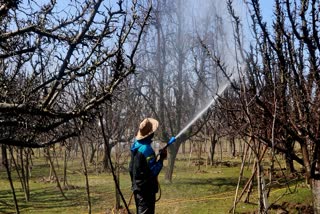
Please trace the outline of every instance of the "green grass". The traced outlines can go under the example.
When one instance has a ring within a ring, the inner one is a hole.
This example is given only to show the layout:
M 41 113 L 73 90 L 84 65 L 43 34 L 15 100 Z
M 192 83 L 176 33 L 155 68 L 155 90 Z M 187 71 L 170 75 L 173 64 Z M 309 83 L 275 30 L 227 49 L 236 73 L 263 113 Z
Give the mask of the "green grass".
M 172 183 L 166 183 L 164 180 L 164 171 L 159 175 L 159 180 L 161 184 L 161 199 L 156 205 L 156 213 L 161 214 L 175 213 L 179 214 L 190 213 L 227 213 L 232 206 L 240 168 L 239 165 L 230 167 L 222 166 L 201 166 L 200 171 L 197 166 L 190 165 L 188 160 L 177 159 Z M 35 158 L 30 183 L 31 196 L 29 202 L 25 202 L 24 196 L 17 178 L 15 171 L 11 172 L 15 180 L 14 185 L 16 190 L 19 206 L 21 213 L 35 213 L 39 214 L 60 213 L 76 214 L 87 213 L 87 202 L 85 186 L 85 178 L 81 170 L 80 161 L 74 161 L 69 163 L 68 174 L 68 185 L 73 188 L 63 190 L 68 199 L 63 198 L 55 182 L 49 183 L 43 180 L 49 176 L 49 167 L 45 163 L 43 158 Z M 115 199 L 114 182 L 111 174 L 107 173 L 97 173 L 92 165 L 90 168 L 89 180 L 92 206 L 92 213 L 105 213 L 111 210 L 114 205 Z M 291 193 L 285 188 L 275 189 L 271 192 L 270 199 L 270 203 L 277 200 L 277 205 L 285 202 L 300 203 L 311 203 L 311 194 L 309 189 L 300 183 L 295 192 Z M 3 166 L 0 170 L 0 213 L 15 213 L 10 187 Z M 237 206 L 237 213 L 252 211 L 258 209 L 257 200 L 257 194 L 255 190 L 250 199 L 253 204 L 247 204 L 240 202 Z M 120 183 L 122 191 L 128 203 L 131 194 L 130 187 L 130 182 L 128 172 L 121 172 Z M 62 160 L 57 170 L 60 177 L 62 174 Z M 130 210 L 135 211 L 134 202 L 133 200 L 130 205 Z M 244 176 L 249 177 L 251 171 L 245 171 Z M 242 188 L 246 180 L 244 178 L 240 183 Z M 277 199 L 282 196 L 280 200 Z

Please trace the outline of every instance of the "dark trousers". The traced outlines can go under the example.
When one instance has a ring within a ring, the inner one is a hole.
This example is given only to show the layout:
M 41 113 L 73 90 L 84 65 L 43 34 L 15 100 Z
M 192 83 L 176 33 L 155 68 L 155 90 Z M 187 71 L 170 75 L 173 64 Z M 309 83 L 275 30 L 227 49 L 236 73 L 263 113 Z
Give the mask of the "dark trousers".
M 134 193 L 135 202 L 136 206 L 136 210 L 137 214 L 154 214 L 155 212 L 155 203 L 156 197 L 155 193 L 152 193 L 136 191 Z

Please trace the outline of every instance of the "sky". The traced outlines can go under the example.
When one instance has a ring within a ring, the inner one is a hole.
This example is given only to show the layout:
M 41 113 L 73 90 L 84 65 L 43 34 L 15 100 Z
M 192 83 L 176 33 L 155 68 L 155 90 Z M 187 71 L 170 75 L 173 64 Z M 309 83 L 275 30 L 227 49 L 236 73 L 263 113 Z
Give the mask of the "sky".
M 272 19 L 274 15 L 273 13 L 274 1 L 272 0 L 260 0 L 260 8 L 262 13 L 263 19 L 264 21 L 268 23 L 268 25 L 272 23 Z
M 273 1 L 267 0 L 260 0 L 260 6 L 263 13 L 264 18 L 269 20 L 270 22 L 270 20 L 273 15 Z

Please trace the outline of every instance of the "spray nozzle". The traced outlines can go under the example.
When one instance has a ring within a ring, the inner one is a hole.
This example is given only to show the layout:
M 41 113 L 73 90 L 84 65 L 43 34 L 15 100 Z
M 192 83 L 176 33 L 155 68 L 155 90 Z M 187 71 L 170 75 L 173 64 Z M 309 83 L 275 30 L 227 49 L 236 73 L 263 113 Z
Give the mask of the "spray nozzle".
M 171 137 L 168 143 L 168 145 L 170 145 L 176 141 L 176 139 L 173 135 L 173 137 Z
M 176 137 L 172 136 L 174 137 L 171 137 L 169 141 L 165 147 L 164 146 L 163 150 L 167 148 L 168 146 L 172 144 L 176 141 Z

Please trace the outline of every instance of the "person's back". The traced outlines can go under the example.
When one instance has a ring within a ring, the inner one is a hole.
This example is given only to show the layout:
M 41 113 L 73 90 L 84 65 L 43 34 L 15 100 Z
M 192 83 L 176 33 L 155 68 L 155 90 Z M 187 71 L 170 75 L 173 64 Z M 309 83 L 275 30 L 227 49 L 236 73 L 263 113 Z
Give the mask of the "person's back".
M 156 162 L 156 157 L 154 152 L 151 146 L 151 140 L 150 136 L 145 139 L 139 141 L 135 141 L 131 149 L 130 173 L 132 180 L 132 191 L 151 191 L 157 193 L 158 191 L 157 175 L 158 175 L 162 167 L 162 162 Z
M 158 121 L 151 118 L 147 118 L 142 121 L 139 127 L 139 130 L 135 139 L 134 143 L 131 148 L 131 158 L 129 166 L 129 170 L 132 183 L 132 190 L 134 194 L 135 201 L 138 214 L 151 214 L 155 212 L 155 206 L 156 194 L 158 191 L 158 184 L 157 177 L 161 170 L 163 166 L 163 161 L 166 157 L 167 154 L 165 150 L 162 152 L 158 161 L 157 160 L 155 153 L 151 146 L 153 135 L 154 137 L 154 132 L 158 127 Z

